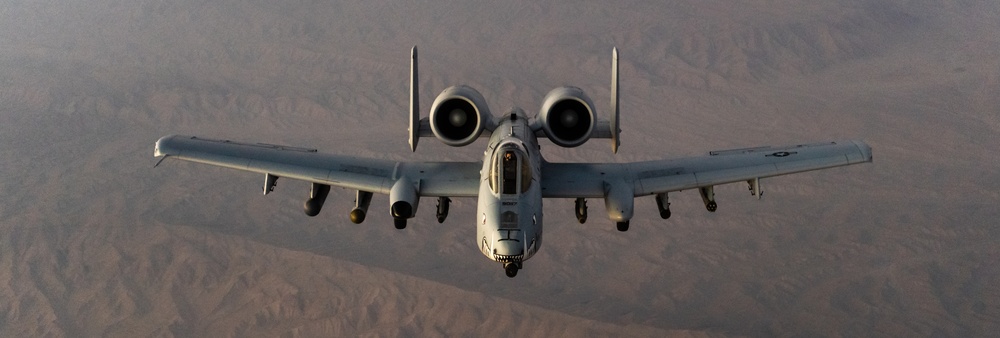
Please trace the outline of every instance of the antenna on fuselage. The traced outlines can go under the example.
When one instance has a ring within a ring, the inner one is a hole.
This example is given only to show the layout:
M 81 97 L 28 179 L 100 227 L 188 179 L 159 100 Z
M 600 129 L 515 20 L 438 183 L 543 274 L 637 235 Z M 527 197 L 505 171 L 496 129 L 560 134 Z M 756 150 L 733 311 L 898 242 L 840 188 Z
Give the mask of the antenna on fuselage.
M 616 47 L 613 47 L 612 70 L 612 79 L 611 90 L 610 107 L 612 118 L 610 122 L 611 140 L 613 153 L 617 153 L 620 143 L 619 112 L 619 93 L 618 56 L 618 51 Z
M 416 147 L 419 140 L 420 128 L 419 97 L 418 73 L 417 62 L 417 47 L 413 46 L 411 50 L 411 61 L 410 84 L 410 96 L 409 107 L 410 111 L 409 128 L 409 144 L 412 152 L 415 152 Z

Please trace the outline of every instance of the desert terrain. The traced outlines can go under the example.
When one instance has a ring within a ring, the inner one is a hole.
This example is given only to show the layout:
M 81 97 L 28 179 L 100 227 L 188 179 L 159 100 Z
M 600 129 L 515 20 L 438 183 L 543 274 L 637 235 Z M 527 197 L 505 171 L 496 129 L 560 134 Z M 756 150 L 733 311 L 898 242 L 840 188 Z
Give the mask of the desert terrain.
M 106 337 L 545 336 L 989 336 L 1000 328 L 1000 2 L 975 0 L 697 1 L 556 1 L 357 3 L 321 1 L 1 0 L 0 5 L 0 318 L 0 336 Z M 447 222 L 437 224 L 429 198 L 405 231 L 392 228 L 387 196 L 375 196 L 367 222 L 357 225 L 347 220 L 355 192 L 334 188 L 321 215 L 310 218 L 301 211 L 310 185 L 282 179 L 272 194 L 262 195 L 259 175 L 170 160 L 154 169 L 153 142 L 163 135 L 178 134 L 313 147 L 325 152 L 397 160 L 479 160 L 485 139 L 459 149 L 425 138 L 413 154 L 406 143 L 409 47 L 419 45 L 423 108 L 446 86 L 465 83 L 481 91 L 496 115 L 515 105 L 533 114 L 547 91 L 561 85 L 580 86 L 606 115 L 612 46 L 621 49 L 622 147 L 615 156 L 604 139 L 566 150 L 542 140 L 542 153 L 549 161 L 620 162 L 700 155 L 712 150 L 844 139 L 865 139 L 874 149 L 874 163 L 762 180 L 766 194 L 757 202 L 741 183 L 716 187 L 719 212 L 708 213 L 695 190 L 671 194 L 673 218 L 660 220 L 652 197 L 638 198 L 631 230 L 620 234 L 606 218 L 600 200 L 590 200 L 590 220 L 581 226 L 572 215 L 573 200 L 546 200 L 546 243 L 514 280 L 476 250 L 473 199 L 455 199 Z

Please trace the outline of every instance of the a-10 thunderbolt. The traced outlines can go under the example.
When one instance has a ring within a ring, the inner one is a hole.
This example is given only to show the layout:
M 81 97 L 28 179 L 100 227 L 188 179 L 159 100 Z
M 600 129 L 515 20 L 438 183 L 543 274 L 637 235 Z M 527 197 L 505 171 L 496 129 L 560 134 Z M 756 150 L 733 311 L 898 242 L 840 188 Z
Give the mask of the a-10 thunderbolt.
M 469 86 L 453 86 L 440 93 L 431 106 L 429 117 L 421 118 L 418 99 L 417 47 L 411 49 L 409 145 L 414 152 L 419 138 L 433 136 L 449 146 L 463 147 L 488 134 L 490 139 L 481 162 L 403 162 L 325 154 L 314 149 L 173 135 L 160 138 L 155 145 L 154 156 L 202 163 L 265 174 L 264 194 L 272 191 L 277 179 L 281 177 L 311 182 L 311 190 L 304 206 L 307 216 L 319 214 L 332 185 L 357 191 L 355 205 L 350 214 L 351 222 L 360 223 L 364 220 L 374 193 L 388 194 L 390 214 L 397 229 L 405 229 L 408 219 L 414 217 L 421 197 L 437 197 L 436 217 L 442 223 L 448 215 L 450 197 L 473 197 L 479 199 L 475 219 L 477 245 L 485 256 L 503 264 L 507 276 L 512 278 L 541 247 L 544 221 L 542 205 L 545 198 L 575 198 L 575 214 L 581 224 L 588 218 L 586 198 L 602 198 L 608 215 L 619 231 L 628 231 L 636 197 L 654 195 L 661 218 L 670 217 L 668 193 L 691 189 L 698 191 L 708 211 L 716 211 L 713 186 L 726 183 L 747 182 L 751 195 L 761 197 L 760 178 L 868 162 L 872 161 L 871 147 L 861 141 L 831 141 L 779 147 L 760 147 L 711 152 L 703 156 L 628 163 L 551 163 L 541 156 L 538 138 L 546 138 L 560 147 L 577 147 L 592 138 L 609 138 L 615 154 L 619 146 L 618 73 L 618 51 L 613 49 L 610 120 L 598 120 L 593 102 L 581 89 L 574 87 L 555 88 L 545 96 L 537 115 L 530 117 L 521 109 L 515 107 L 500 117 L 492 115 L 482 95 Z

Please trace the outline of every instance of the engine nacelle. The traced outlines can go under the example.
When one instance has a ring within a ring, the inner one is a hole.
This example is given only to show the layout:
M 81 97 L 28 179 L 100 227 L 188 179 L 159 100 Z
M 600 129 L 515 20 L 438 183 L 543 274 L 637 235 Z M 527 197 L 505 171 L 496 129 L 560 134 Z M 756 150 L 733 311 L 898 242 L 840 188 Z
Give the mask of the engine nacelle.
M 591 99 L 580 89 L 575 87 L 559 87 L 549 92 L 545 97 L 539 113 L 541 126 L 550 140 L 561 147 L 575 147 L 583 144 L 589 139 L 596 125 L 596 117 Z
M 493 120 L 487 105 L 483 97 L 477 90 L 464 85 L 450 87 L 444 90 L 435 100 L 432 106 L 429 119 L 431 129 L 434 135 L 445 144 L 456 147 L 468 145 L 478 139 L 484 129 L 492 129 Z

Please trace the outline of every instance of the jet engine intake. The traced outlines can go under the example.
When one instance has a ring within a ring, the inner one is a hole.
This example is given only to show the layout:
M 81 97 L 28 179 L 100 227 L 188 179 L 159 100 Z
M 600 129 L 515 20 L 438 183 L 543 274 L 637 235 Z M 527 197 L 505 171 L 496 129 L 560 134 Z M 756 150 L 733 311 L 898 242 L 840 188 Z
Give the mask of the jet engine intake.
M 554 89 L 545 96 L 539 115 L 542 128 L 549 139 L 554 143 L 562 147 L 575 147 L 583 144 L 589 139 L 596 125 L 596 117 L 592 101 L 580 88 L 567 86 Z
M 484 129 L 492 129 L 493 120 L 485 101 L 481 94 L 473 88 L 466 86 L 454 86 L 446 89 L 435 99 L 431 109 L 429 121 L 431 129 L 434 135 L 445 144 L 456 147 L 468 145 L 478 139 Z

